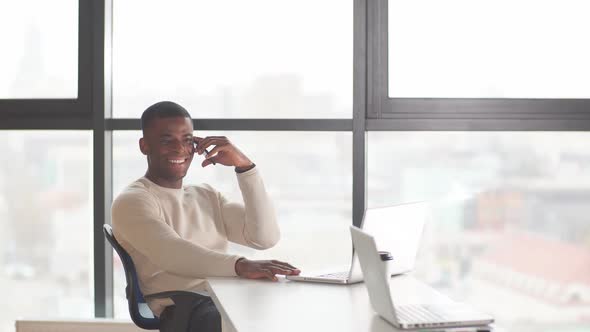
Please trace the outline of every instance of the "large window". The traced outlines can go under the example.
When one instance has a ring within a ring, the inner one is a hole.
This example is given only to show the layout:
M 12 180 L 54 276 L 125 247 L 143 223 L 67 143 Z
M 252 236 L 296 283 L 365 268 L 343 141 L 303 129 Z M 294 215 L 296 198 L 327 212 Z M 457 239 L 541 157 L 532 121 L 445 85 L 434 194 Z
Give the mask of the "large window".
M 517 0 L 484 0 L 480 1 L 460 0 L 420 0 L 414 1 L 388 0 L 388 48 L 389 78 L 388 91 L 389 97 L 411 98 L 590 98 L 588 78 L 590 74 L 590 43 L 582 42 L 588 39 L 590 24 L 586 15 L 590 10 L 590 2 L 583 0 Z
M 40 0 L 24 0 L 20 1 L 3 1 L 0 7 L 0 31 L 3 31 L 1 41 L 3 50 L 0 55 L 0 99 L 49 98 L 77 98 L 78 91 L 78 1 L 74 0 L 45 1 Z
M 86 131 L 65 132 L 49 131 L 1 131 L 0 136 L 0 242 L 0 281 L 4 305 L 0 313 L 0 332 L 14 331 L 14 320 L 19 317 L 34 318 L 80 317 L 89 318 L 94 316 L 92 252 L 92 163 L 91 134 Z
M 348 233 L 352 212 L 352 172 L 351 133 L 335 132 L 197 132 L 199 136 L 216 135 L 225 135 L 256 163 L 263 177 L 265 185 L 275 204 L 282 235 L 280 243 L 275 247 L 263 252 L 238 245 L 230 246 L 229 251 L 254 259 L 278 259 L 287 261 L 307 271 L 323 269 L 329 266 L 341 266 L 350 262 L 351 243 Z M 114 139 L 114 191 L 116 195 L 128 184 L 145 174 L 147 163 L 137 144 L 142 132 L 116 132 Z M 233 168 L 222 166 L 200 167 L 202 157 L 196 154 L 184 184 L 208 183 L 236 202 L 242 200 Z M 116 315 L 127 316 L 124 291 L 124 274 L 119 261 L 115 259 L 114 273 L 115 277 Z
M 590 144 L 586 132 L 389 132 L 369 134 L 368 173 L 369 206 L 379 206 L 412 201 L 429 200 L 434 204 L 423 237 L 415 275 L 458 300 L 463 300 L 493 314 L 501 326 L 511 331 L 566 331 L 587 328 L 590 298 L 590 177 L 586 171 L 590 166 Z
M 114 2 L 113 45 L 113 113 L 115 117 L 139 117 L 146 107 L 160 100 L 173 100 L 183 105 L 197 118 L 352 118 L 352 1 L 331 0 L 325 1 L 308 0 L 295 2 L 282 0 L 230 1 L 159 1 L 124 0 Z
M 587 330 L 590 313 L 590 220 L 586 219 L 590 186 L 587 132 L 590 128 L 588 80 L 590 76 L 587 14 L 589 6 L 584 0 L 496 1 L 303 0 L 155 1 L 126 0 L 102 1 L 52 1 L 26 0 L 3 5 L 0 14 L 1 41 L 8 51 L 0 54 L 0 129 L 0 190 L 0 281 L 8 304 L 0 314 L 0 331 L 12 331 L 15 317 L 81 317 L 110 315 L 110 261 L 101 257 L 104 250 L 100 225 L 109 219 L 108 200 L 145 172 L 147 163 L 137 147 L 140 134 L 135 123 L 145 108 L 160 100 L 173 100 L 184 106 L 211 131 L 198 134 L 227 135 L 257 163 L 276 205 L 283 237 L 278 247 L 261 252 L 234 245 L 230 250 L 253 258 L 281 258 L 309 271 L 346 263 L 350 256 L 350 242 L 347 227 L 365 206 L 366 186 L 369 207 L 421 200 L 434 202 L 418 258 L 415 275 L 450 295 L 494 314 L 502 327 L 514 332 Z M 210 183 L 234 200 L 241 199 L 232 168 L 211 167 L 200 169 L 198 156 L 185 183 Z M 113 267 L 116 316 L 127 316 L 121 264 L 115 254 Z M 271 121 L 241 121 L 265 118 Z

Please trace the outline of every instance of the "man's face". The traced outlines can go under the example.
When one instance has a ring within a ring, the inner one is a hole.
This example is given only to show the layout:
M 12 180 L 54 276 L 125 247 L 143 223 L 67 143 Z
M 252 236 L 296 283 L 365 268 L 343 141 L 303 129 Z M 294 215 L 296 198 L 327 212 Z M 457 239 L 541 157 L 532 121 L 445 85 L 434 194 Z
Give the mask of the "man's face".
M 168 186 L 182 180 L 185 176 L 192 161 L 194 153 L 193 146 L 193 127 L 191 119 L 184 117 L 171 117 L 167 118 L 157 118 L 152 121 L 140 141 L 140 146 L 141 150 L 148 158 L 148 171 L 152 177 L 160 182 L 160 185 Z

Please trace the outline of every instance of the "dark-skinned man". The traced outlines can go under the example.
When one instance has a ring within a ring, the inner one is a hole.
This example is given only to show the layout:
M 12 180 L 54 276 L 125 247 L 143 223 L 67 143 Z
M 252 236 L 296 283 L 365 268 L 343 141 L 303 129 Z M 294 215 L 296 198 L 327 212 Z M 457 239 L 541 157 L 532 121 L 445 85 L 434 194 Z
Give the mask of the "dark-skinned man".
M 146 109 L 142 115 L 141 121 L 143 136 L 139 141 L 140 150 L 147 158 L 148 168 L 145 175 L 125 188 L 112 204 L 112 220 L 114 235 L 131 256 L 137 269 L 141 289 L 144 294 L 175 290 L 187 290 L 195 293 L 195 299 L 191 306 L 193 313 L 189 323 L 191 331 L 202 331 L 213 332 L 221 330 L 221 320 L 218 312 L 210 298 L 206 296 L 205 277 L 236 276 L 253 279 L 264 278 L 277 281 L 276 275 L 298 274 L 300 270 L 287 263 L 275 260 L 265 261 L 249 260 L 243 257 L 226 253 L 227 246 L 229 241 L 257 249 L 268 249 L 278 242 L 280 234 L 273 205 L 265 189 L 258 167 L 226 137 L 193 137 L 193 124 L 189 113 L 180 105 L 168 101 L 157 103 Z M 201 166 L 222 165 L 234 167 L 239 187 L 242 193 L 243 203 L 230 202 L 210 185 L 183 186 L 183 180 L 195 154 L 207 156 Z M 168 329 L 176 308 L 170 299 L 148 300 L 148 305 L 161 322 L 161 331 Z

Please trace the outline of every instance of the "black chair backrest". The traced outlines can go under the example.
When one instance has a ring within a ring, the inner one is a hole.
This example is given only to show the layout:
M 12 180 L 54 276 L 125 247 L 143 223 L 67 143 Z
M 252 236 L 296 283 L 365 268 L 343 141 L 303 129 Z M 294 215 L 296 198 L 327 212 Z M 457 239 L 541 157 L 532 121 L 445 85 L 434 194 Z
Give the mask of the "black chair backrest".
M 114 237 L 112 229 L 110 225 L 104 224 L 103 229 L 106 238 L 118 254 L 122 262 L 124 268 L 126 280 L 126 295 L 128 302 L 130 315 L 133 322 L 140 328 L 151 330 L 158 330 L 160 325 L 159 319 L 155 317 L 147 305 L 139 286 L 136 270 L 133 261 L 129 255 L 120 245 Z

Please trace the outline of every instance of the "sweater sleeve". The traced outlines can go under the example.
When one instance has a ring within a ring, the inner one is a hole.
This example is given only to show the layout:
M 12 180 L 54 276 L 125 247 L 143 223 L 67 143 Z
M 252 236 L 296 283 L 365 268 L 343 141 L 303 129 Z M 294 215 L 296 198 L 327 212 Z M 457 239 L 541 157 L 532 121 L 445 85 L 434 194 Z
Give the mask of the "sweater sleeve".
M 152 263 L 165 271 L 179 275 L 198 278 L 217 276 L 236 276 L 235 269 L 235 262 L 241 257 L 217 252 L 183 239 L 167 224 L 161 216 L 159 207 L 154 198 L 147 193 L 139 192 L 121 194 L 112 204 L 112 220 L 115 236 L 122 239 L 130 246 L 145 257 Z
M 280 237 L 280 231 L 278 225 L 275 211 L 271 200 L 267 192 L 257 167 L 245 172 L 236 174 L 244 203 L 229 202 L 223 195 L 219 194 L 221 203 L 222 215 L 228 238 L 229 241 L 258 249 L 267 249 L 273 247 L 278 241 Z

